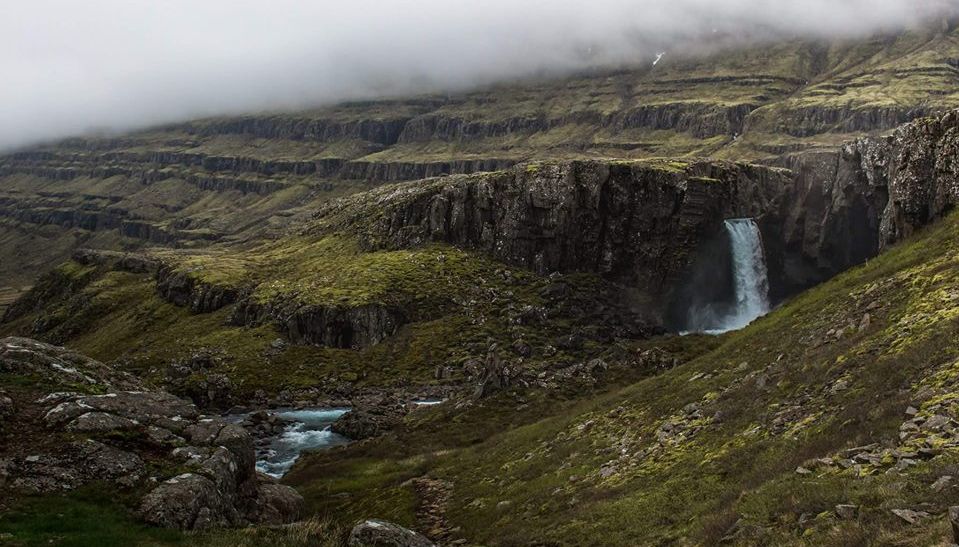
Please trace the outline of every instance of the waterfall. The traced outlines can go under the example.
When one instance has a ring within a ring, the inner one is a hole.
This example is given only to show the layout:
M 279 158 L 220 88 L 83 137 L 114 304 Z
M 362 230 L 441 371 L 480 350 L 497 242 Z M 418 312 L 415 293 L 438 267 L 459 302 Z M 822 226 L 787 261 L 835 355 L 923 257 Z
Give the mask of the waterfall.
M 740 329 L 769 312 L 767 267 L 759 227 L 752 218 L 726 220 L 725 227 L 730 243 L 734 297 L 731 302 L 709 304 L 689 310 L 689 325 L 696 331 L 717 334 Z
M 730 237 L 732 257 L 736 304 L 734 309 L 720 328 L 727 330 L 736 330 L 744 327 L 757 318 L 769 312 L 767 269 L 760 231 L 753 219 L 735 219 L 724 222 L 726 229 Z

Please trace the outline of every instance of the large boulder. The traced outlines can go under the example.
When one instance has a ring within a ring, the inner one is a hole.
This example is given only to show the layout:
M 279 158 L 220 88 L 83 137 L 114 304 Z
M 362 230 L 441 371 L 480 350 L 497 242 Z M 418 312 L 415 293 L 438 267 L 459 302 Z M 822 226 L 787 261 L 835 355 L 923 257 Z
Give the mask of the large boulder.
M 236 510 L 229 502 L 213 481 L 207 477 L 193 473 L 186 473 L 168 480 L 146 495 L 141 502 L 140 513 L 145 521 L 154 525 L 185 530 L 236 525 L 240 520 Z
M 433 543 L 425 537 L 413 531 L 395 524 L 380 520 L 371 519 L 358 522 L 351 531 L 348 541 L 349 547 L 434 547 Z
M 354 440 L 360 440 L 378 436 L 394 428 L 401 423 L 404 417 L 408 412 L 408 408 L 405 403 L 394 397 L 385 397 L 362 403 L 362 408 L 356 408 L 346 413 L 331 425 L 331 431 Z
M 302 496 L 297 493 L 294 489 L 288 486 L 277 484 L 269 477 L 261 476 L 260 481 L 259 494 L 256 499 L 255 521 L 262 524 L 278 525 L 292 522 L 298 519 L 303 513 L 305 504 Z
M 143 460 L 136 454 L 113 447 L 94 440 L 86 440 L 69 443 L 52 450 L 14 457 L 7 462 L 5 472 L 10 479 L 10 484 L 13 489 L 33 493 L 55 492 L 73 489 L 93 481 L 102 481 L 111 482 L 120 487 L 131 487 L 139 483 L 147 474 Z
M 292 488 L 276 484 L 255 472 L 255 455 L 252 437 L 243 427 L 216 419 L 201 419 L 187 427 L 183 432 L 192 445 L 175 449 L 172 454 L 182 465 L 190 468 L 191 472 L 167 480 L 147 495 L 141 503 L 140 513 L 145 520 L 153 524 L 187 530 L 221 526 L 233 526 L 248 523 L 279 524 L 293 522 L 303 511 L 303 498 Z M 185 505 L 183 499 L 190 499 Z

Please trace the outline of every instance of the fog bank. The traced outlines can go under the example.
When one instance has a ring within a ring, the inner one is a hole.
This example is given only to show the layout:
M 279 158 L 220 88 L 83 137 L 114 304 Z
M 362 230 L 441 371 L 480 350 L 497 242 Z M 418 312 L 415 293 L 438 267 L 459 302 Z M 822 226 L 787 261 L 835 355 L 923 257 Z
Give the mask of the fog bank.
M 315 106 L 350 99 L 457 90 L 510 78 L 614 65 L 652 63 L 661 50 L 677 51 L 709 44 L 712 36 L 732 36 L 747 42 L 781 35 L 819 37 L 853 36 L 906 26 L 947 11 L 959 12 L 955 2 L 926 0 L 595 0 L 591 2 L 556 0 L 351 0 L 343 3 L 326 0 L 191 0 L 8 0 L 0 8 L 0 132 L 0 149 L 92 131 L 117 131 L 211 115 Z

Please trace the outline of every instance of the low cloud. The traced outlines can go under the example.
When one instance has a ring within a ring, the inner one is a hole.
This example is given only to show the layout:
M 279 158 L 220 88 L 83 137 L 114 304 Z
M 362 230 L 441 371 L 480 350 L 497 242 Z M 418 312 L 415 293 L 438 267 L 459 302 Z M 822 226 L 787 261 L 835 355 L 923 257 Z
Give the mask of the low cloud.
M 686 51 L 710 44 L 716 35 L 743 41 L 764 40 L 781 35 L 817 37 L 852 36 L 913 25 L 928 17 L 959 11 L 953 1 L 927 0 L 594 0 L 590 2 L 558 0 L 350 0 L 342 3 L 329 0 L 7 0 L 0 9 L 0 149 L 93 131 L 118 131 L 203 116 L 256 111 L 303 108 L 350 99 L 455 90 L 533 74 L 558 73 L 592 67 L 652 62 L 659 50 Z

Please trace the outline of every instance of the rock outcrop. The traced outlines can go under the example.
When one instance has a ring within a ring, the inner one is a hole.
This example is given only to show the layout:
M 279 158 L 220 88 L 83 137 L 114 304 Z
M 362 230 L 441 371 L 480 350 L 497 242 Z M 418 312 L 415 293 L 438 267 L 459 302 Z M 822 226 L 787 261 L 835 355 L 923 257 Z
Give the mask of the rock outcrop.
M 331 431 L 354 440 L 361 440 L 376 437 L 394 428 L 401 423 L 403 418 L 409 411 L 408 406 L 398 398 L 391 396 L 387 396 L 377 399 L 365 401 L 361 406 L 346 413 L 331 425 Z
M 194 313 L 209 313 L 220 309 L 237 301 L 240 296 L 240 291 L 236 288 L 210 283 L 201 282 L 189 272 L 181 271 L 169 266 L 163 266 L 157 269 L 156 277 L 157 289 L 162 298 L 178 306 L 187 307 Z
M 135 253 L 129 253 L 81 248 L 73 252 L 71 259 L 79 263 L 85 265 L 103 266 L 116 271 L 123 271 L 133 273 L 155 273 L 162 266 L 160 261 L 145 254 Z
M 0 485 L 14 492 L 37 493 L 71 490 L 95 481 L 106 481 L 131 492 L 148 491 L 139 503 L 138 512 L 147 523 L 186 530 L 245 525 L 252 523 L 281 524 L 297 519 L 302 509 L 303 499 L 292 489 L 256 472 L 253 438 L 244 428 L 215 417 L 204 417 L 194 404 L 162 391 L 150 390 L 135 377 L 117 373 L 103 364 L 58 347 L 22 338 L 0 339 L 0 373 L 45 379 L 34 388 L 40 396 L 6 422 L 2 434 L 21 432 L 18 444 L 0 444 Z M 74 390 L 43 393 L 49 384 L 68 387 Z
M 342 229 L 361 234 L 368 249 L 401 248 L 439 241 L 484 252 L 506 263 L 546 274 L 553 272 L 594 272 L 638 291 L 638 299 L 653 309 L 661 307 L 689 264 L 696 247 L 720 229 L 725 218 L 758 216 L 770 210 L 792 183 L 787 171 L 739 163 L 697 161 L 692 163 L 575 161 L 571 162 L 523 164 L 505 172 L 440 179 L 376 190 L 336 202 L 318 212 L 317 230 Z
M 763 229 L 769 246 L 773 281 L 782 293 L 794 292 L 826 279 L 877 254 L 886 247 L 906 237 L 951 209 L 959 197 L 959 110 L 938 117 L 923 119 L 902 126 L 889 136 L 861 139 L 844 144 L 838 151 L 809 152 L 787 157 L 784 164 L 794 171 L 795 183 L 782 200 L 780 209 L 763 218 Z
M 301 305 L 295 301 L 287 302 L 279 300 L 262 304 L 250 299 L 243 299 L 236 305 L 229 319 L 230 324 L 238 326 L 255 326 L 272 322 L 291 342 L 347 349 L 358 349 L 378 344 L 407 322 L 403 313 L 383 305 L 373 304 L 349 307 L 332 307 L 316 305 Z

